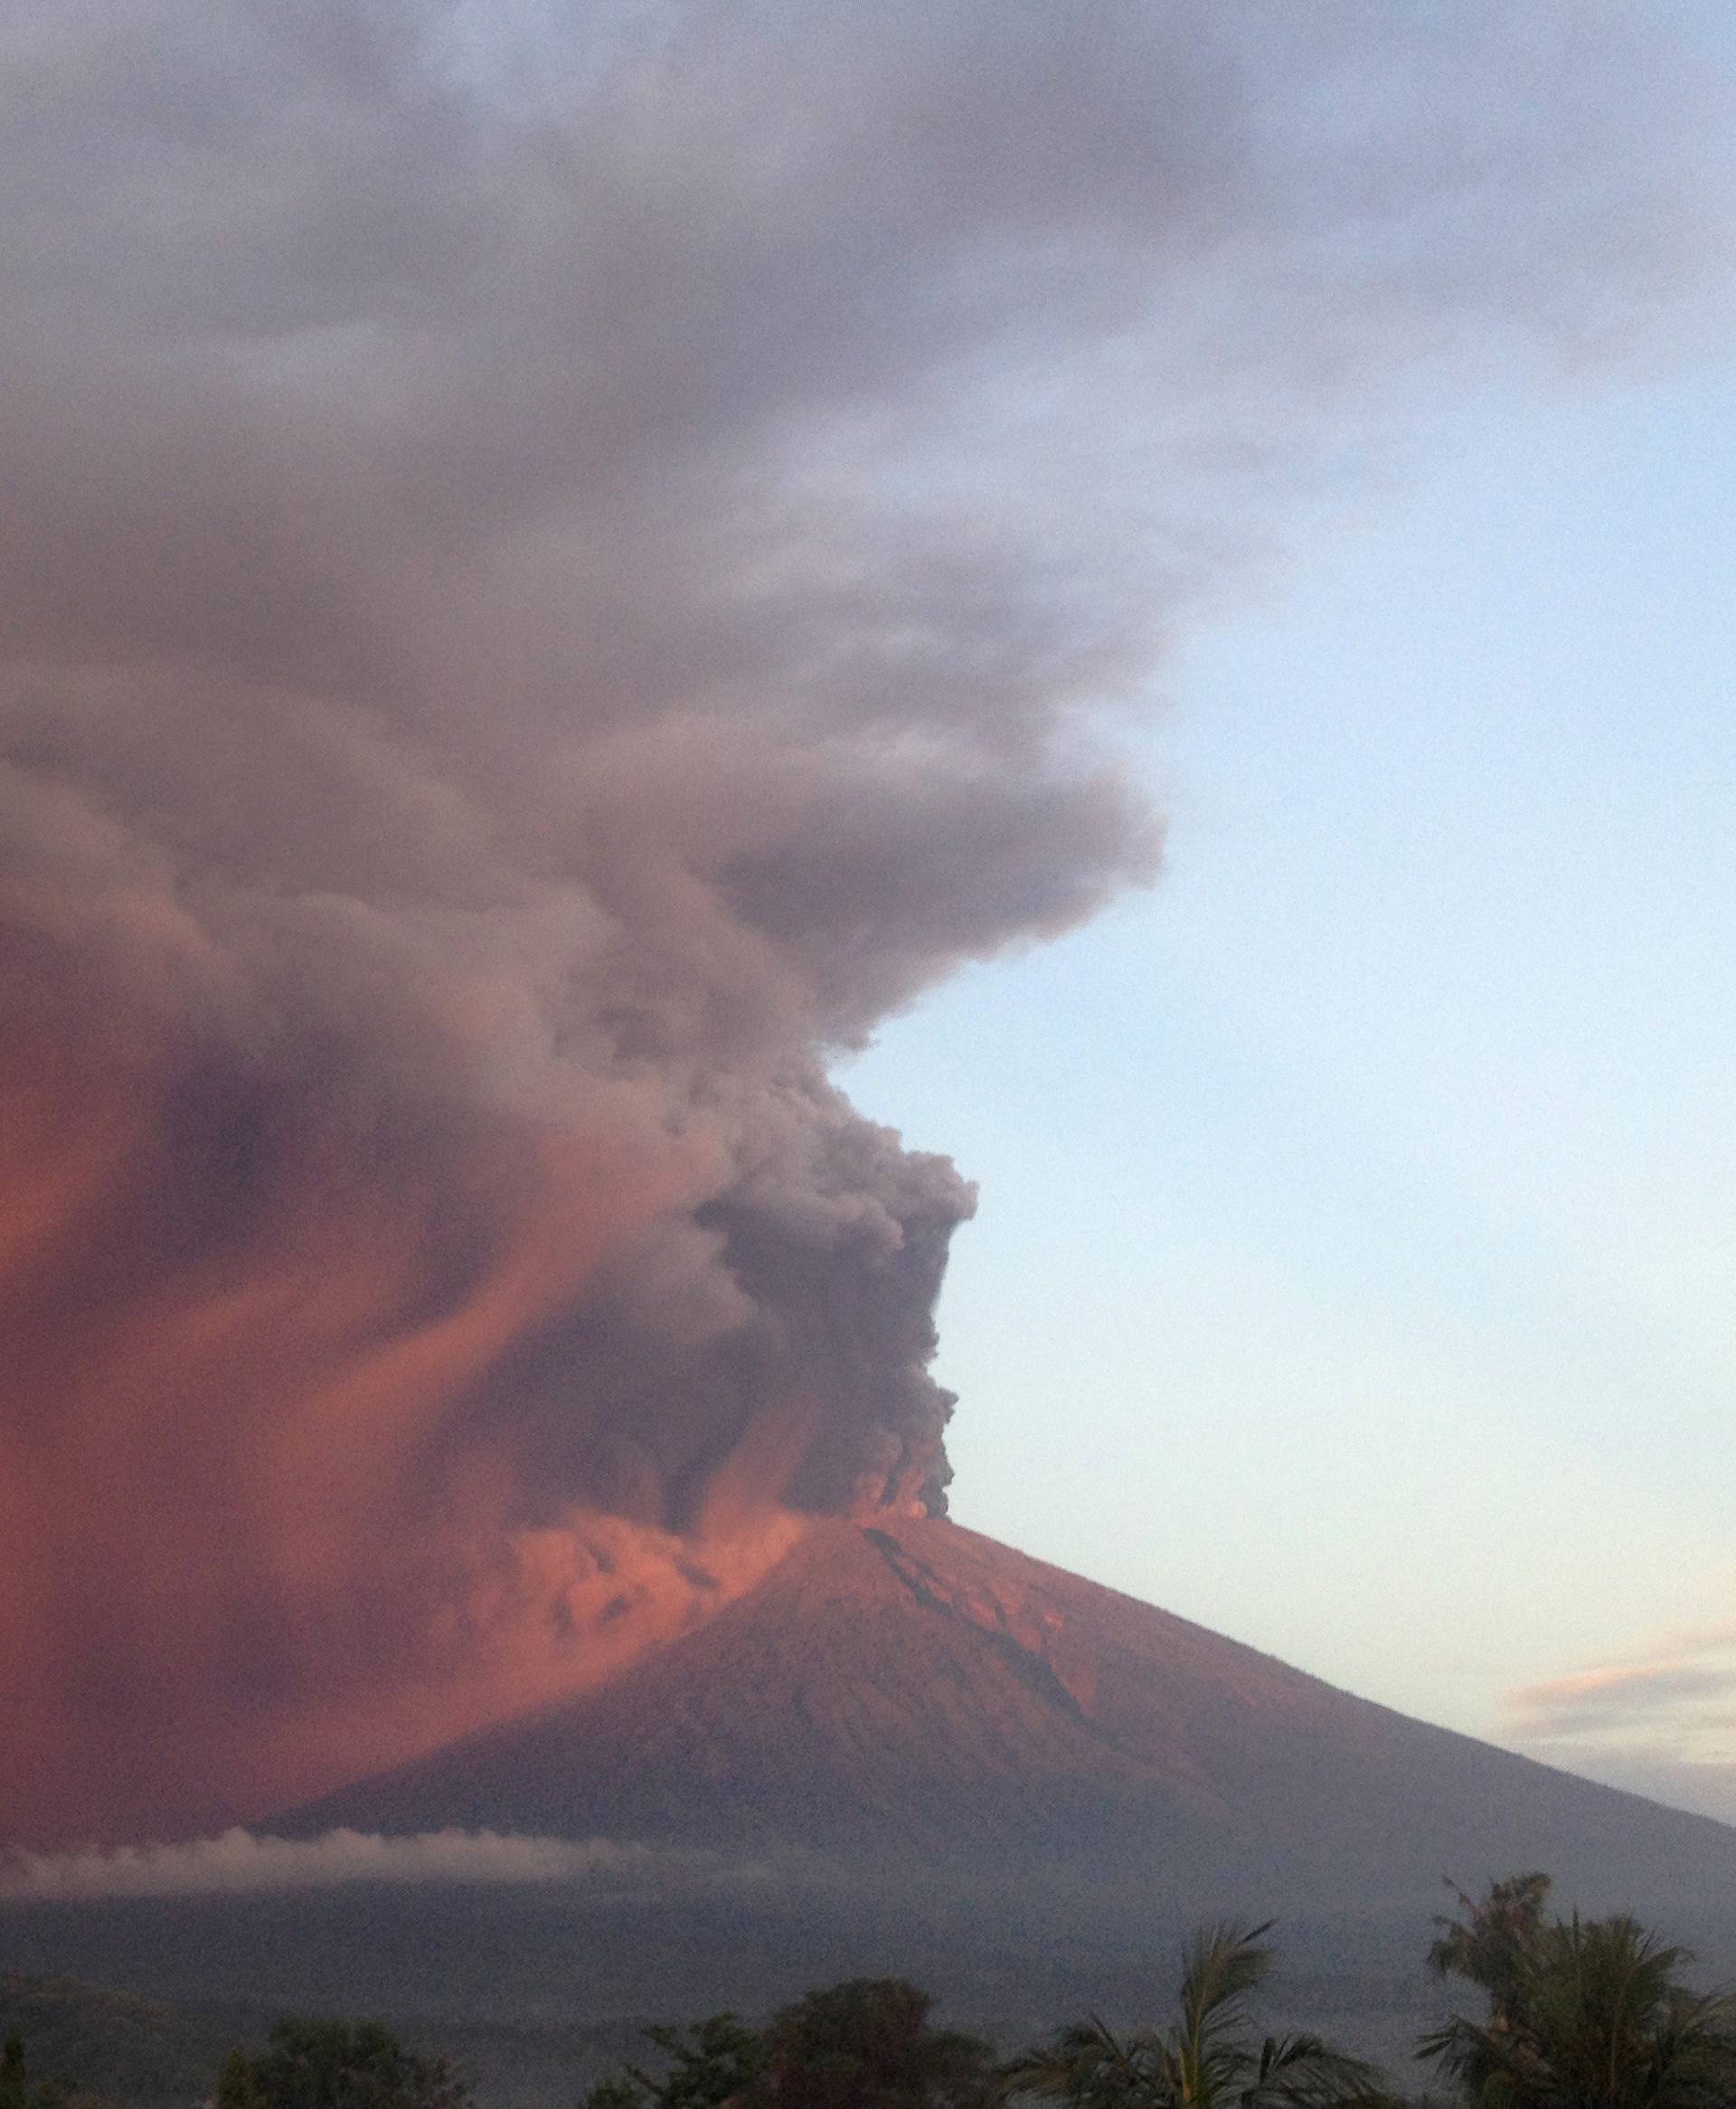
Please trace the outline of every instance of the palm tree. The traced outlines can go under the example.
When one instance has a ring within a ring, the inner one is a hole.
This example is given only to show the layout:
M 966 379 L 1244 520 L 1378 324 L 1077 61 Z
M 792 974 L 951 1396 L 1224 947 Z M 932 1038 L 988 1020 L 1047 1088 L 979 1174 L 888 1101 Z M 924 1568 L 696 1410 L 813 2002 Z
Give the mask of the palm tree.
M 1493 1883 L 1486 1898 L 1476 1900 L 1461 1890 L 1456 1892 L 1464 1918 L 1436 1917 L 1438 1934 L 1429 1952 L 1428 1963 L 1437 1976 L 1460 1975 L 1484 1989 L 1491 2001 L 1492 2027 L 1505 2027 L 1520 1988 L 1535 1960 L 1545 1929 L 1544 1908 L 1552 1885 L 1548 1875 L 1535 1871 Z
M 1068 2101 L 1087 2109 L 1325 2109 L 1349 2103 L 1373 2103 L 1382 2093 L 1375 2069 L 1309 2034 L 1255 2038 L 1248 2002 L 1270 1971 L 1273 1957 L 1264 1940 L 1270 1924 L 1248 1928 L 1226 1923 L 1200 1931 L 1184 1953 L 1176 2010 L 1169 2024 L 1118 2038 L 1098 2017 L 1067 2026 L 1005 2068 L 1014 2091 Z
M 1535 1895 L 1530 1918 L 1516 1927 L 1511 1916 L 1514 1885 L 1497 1885 L 1463 1925 L 1454 1924 L 1430 1956 L 1440 1973 L 1464 1976 L 1489 1995 L 1491 2014 L 1483 2024 L 1456 2014 L 1421 2040 L 1418 2055 L 1438 2066 L 1479 2109 L 1727 2109 L 1736 2099 L 1736 1997 L 1694 1993 L 1679 1980 L 1692 1956 L 1624 1915 L 1599 1921 L 1543 1919 L 1544 1882 Z
M 1492 2044 L 1502 2043 L 1514 2029 L 1546 1929 L 1544 1908 L 1552 1885 L 1547 1874 L 1533 1872 L 1493 1882 L 1486 1897 L 1476 1900 L 1461 1888 L 1454 1890 L 1462 1917 L 1436 1916 L 1438 1933 L 1426 1956 L 1429 1967 L 1437 1977 L 1460 1976 L 1477 1985 L 1488 1999 L 1490 2011 L 1486 2031 Z M 1436 2059 L 1448 2076 L 1458 2076 L 1468 2091 L 1476 2091 L 1445 2048 L 1433 2048 L 1437 2036 L 1423 2038 L 1418 2055 Z

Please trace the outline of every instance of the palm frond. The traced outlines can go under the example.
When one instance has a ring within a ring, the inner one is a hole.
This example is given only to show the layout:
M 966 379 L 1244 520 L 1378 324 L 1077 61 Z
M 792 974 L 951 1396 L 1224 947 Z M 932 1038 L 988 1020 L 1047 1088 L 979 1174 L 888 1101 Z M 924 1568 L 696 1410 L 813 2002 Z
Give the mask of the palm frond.
M 1096 2014 L 1055 2029 L 1047 2039 L 1008 2062 L 1001 2072 L 1014 2092 L 1081 2104 L 1127 2104 L 1161 2100 L 1161 2095 L 1151 2089 L 1139 2040 L 1118 2038 Z
M 1266 2105 L 1294 2104 L 1298 2109 L 1331 2109 L 1334 2104 L 1374 2102 L 1384 2094 L 1382 2076 L 1369 2063 L 1332 2047 L 1317 2036 L 1303 2033 L 1263 2039 L 1251 2085 L 1242 2090 L 1240 2099 L 1245 2109 L 1266 2109 Z

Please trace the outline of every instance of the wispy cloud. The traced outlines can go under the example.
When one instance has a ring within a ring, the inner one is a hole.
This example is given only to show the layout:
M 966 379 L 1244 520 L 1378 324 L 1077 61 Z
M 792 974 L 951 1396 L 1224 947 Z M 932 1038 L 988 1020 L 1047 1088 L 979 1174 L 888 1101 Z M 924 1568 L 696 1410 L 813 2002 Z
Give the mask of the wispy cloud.
M 1736 1623 L 1725 1621 L 1663 1632 L 1628 1655 L 1513 1689 L 1502 1697 L 1502 1738 L 1546 1760 L 1655 1797 L 1736 1822 Z
M 1609 1666 L 1520 1688 L 1505 1695 L 1504 1705 L 1514 1726 L 1532 1738 L 1544 1740 L 1611 1732 L 1628 1733 L 1637 1727 L 1684 1719 L 1684 1702 L 1736 1697 L 1736 1662 L 1726 1668 L 1662 1662 Z M 1685 1718 L 1729 1726 L 1736 1715 L 1700 1711 Z
M 176 1844 L 150 1844 L 61 1853 L 0 1852 L 0 1900 L 10 1902 L 71 1901 L 114 1898 L 191 1897 L 319 1888 L 362 1883 L 506 1885 L 548 1883 L 645 1886 L 762 1878 L 767 1871 L 757 1865 L 724 1864 L 712 1856 L 597 1839 L 580 1841 L 453 1829 L 394 1838 L 339 1829 L 310 1839 L 288 1839 L 234 1828 L 214 1837 Z

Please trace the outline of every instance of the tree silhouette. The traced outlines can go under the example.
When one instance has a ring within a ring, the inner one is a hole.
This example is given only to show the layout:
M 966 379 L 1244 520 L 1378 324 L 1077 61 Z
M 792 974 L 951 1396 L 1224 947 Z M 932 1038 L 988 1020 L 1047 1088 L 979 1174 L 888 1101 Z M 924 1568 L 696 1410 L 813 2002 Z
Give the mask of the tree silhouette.
M 931 1996 L 901 1979 L 863 1979 L 809 1992 L 756 2030 L 728 2011 L 684 2028 L 659 2026 L 643 2032 L 669 2061 L 658 2076 L 629 2065 L 596 2085 L 585 2097 L 584 2109 L 988 2109 L 1003 2091 L 991 2045 L 972 2037 L 930 2026 Z
M 244 2050 L 238 2047 L 231 2052 L 224 2063 L 219 2078 L 215 2099 L 215 2109 L 259 2109 L 260 2096 L 252 2065 Z
M 1382 2095 L 1375 2069 L 1310 2034 L 1257 2038 L 1248 2010 L 1251 1996 L 1269 1975 L 1274 1958 L 1265 1941 L 1270 1924 L 1250 1927 L 1225 1923 L 1201 1931 L 1184 1953 L 1175 2014 L 1168 2023 L 1119 2038 L 1096 2015 L 1058 2029 L 1047 2043 L 1013 2061 L 1005 2070 L 1016 2090 L 1099 2109 L 1330 2109 L 1335 2104 L 1375 2102 Z
M 1467 1919 L 1448 1922 L 1429 1957 L 1439 1972 L 1463 1977 L 1486 1994 L 1490 2016 L 1481 2022 L 1457 2014 L 1421 2039 L 1418 2055 L 1436 2065 L 1478 2109 L 1727 2109 L 1736 2099 L 1736 2000 L 1727 1994 L 1695 1994 L 1680 1978 L 1692 1955 L 1624 1915 L 1598 1921 L 1543 1917 L 1548 1881 L 1535 1875 L 1496 1885 L 1480 1904 L 1461 1896 Z
M 661 2024 L 646 2028 L 644 2037 L 669 2060 L 660 2076 L 630 2065 L 596 2084 L 584 2097 L 584 2109 L 718 2109 L 742 2097 L 763 2070 L 767 2057 L 763 2032 L 750 2028 L 734 2013 L 727 2010 L 685 2026 Z
M 409 2052 L 392 2031 L 377 2021 L 348 2022 L 335 2019 L 287 2018 L 272 2027 L 265 2056 L 247 2065 L 258 2109 L 466 2109 L 469 2092 L 443 2057 L 427 2058 Z M 238 2086 L 240 2076 L 233 2052 L 223 2071 L 226 2081 Z
M 757 2109 L 980 2109 L 998 2099 L 1002 2088 L 992 2047 L 978 2038 L 930 2026 L 932 1996 L 901 1979 L 859 1979 L 812 1992 L 777 2015 L 765 2034 L 765 2067 L 745 2099 Z
M 1477 1901 L 1460 1889 L 1455 1893 L 1463 1918 L 1436 1917 L 1438 1934 L 1428 1953 L 1429 1965 L 1439 1977 L 1458 1975 L 1477 1984 L 1490 1998 L 1492 2029 L 1507 2028 L 1528 1977 L 1535 1966 L 1546 1930 L 1544 1909 L 1552 1885 L 1548 1875 L 1535 1871 L 1493 1883 L 1486 1897 Z

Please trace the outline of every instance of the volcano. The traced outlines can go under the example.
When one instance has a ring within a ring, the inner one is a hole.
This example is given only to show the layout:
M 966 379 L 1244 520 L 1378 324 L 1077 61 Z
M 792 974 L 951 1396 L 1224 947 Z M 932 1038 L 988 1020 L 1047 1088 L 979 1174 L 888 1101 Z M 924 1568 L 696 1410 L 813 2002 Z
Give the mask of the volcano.
M 1550 1869 L 1561 1892 L 1594 1908 L 1720 1909 L 1736 1887 L 1736 1830 L 1584 1781 L 1352 1696 L 1234 1641 L 940 1519 L 817 1523 L 756 1591 L 599 1688 L 532 1718 L 495 1728 L 305 1807 L 272 1828 L 303 1835 L 337 1826 L 391 1834 L 451 1827 L 648 1841 L 827 1868 L 858 1896 L 881 1887 L 908 1898 L 1013 1896 L 1080 1924 L 1148 1919 L 1156 1902 L 1182 1911 L 1428 1912 L 1447 1873 L 1470 1885 L 1524 1868 Z
M 457 1743 L 278 1818 L 270 1830 L 306 1837 L 340 1827 L 393 1835 L 458 1828 L 646 1843 L 618 1882 L 353 1883 L 288 1892 L 43 1904 L 0 1915 L 14 1967 L 130 1984 L 156 1998 L 475 2023 L 505 2058 L 519 2030 L 772 2008 L 811 1986 L 858 1975 L 906 1975 L 937 1993 L 952 2014 L 1011 2048 L 1071 2015 L 1149 2019 L 1189 1926 L 1222 1916 L 1278 1917 L 1282 1973 L 1269 2023 L 1318 2029 L 1396 2069 L 1439 2009 L 1421 1964 L 1446 1875 L 1472 1890 L 1506 1873 L 1548 1869 L 1562 1906 L 1637 1909 L 1675 1938 L 1691 1938 L 1712 1974 L 1736 1969 L 1736 1830 L 1578 1779 L 1350 1696 L 1265 1655 L 942 1520 L 817 1521 L 756 1590 L 580 1698 Z
M 1228 1915 L 1278 1916 L 1287 2003 L 1273 2019 L 1327 2032 L 1388 2064 L 1405 2057 L 1438 1998 L 1420 1966 L 1446 1875 L 1469 1889 L 1522 1869 L 1549 1870 L 1560 1902 L 1596 1912 L 1629 1906 L 1697 1949 L 1711 1972 L 1736 1971 L 1736 1830 L 1571 1776 L 1354 1697 L 1242 1645 L 941 1520 L 816 1521 L 758 1588 L 583 1696 L 457 1743 L 289 1812 L 266 1827 L 289 1836 L 468 1830 L 644 1843 L 620 1881 L 343 1885 L 264 1896 L 143 1898 L 12 1909 L 0 1926 L 16 1968 L 65 1971 L 172 2000 L 246 1999 L 269 2005 L 544 2027 L 625 2016 L 766 2010 L 809 1986 L 856 1975 L 906 1974 L 1008 2045 L 1080 2011 L 1142 2019 L 1189 1925 Z

